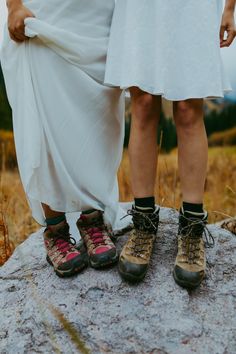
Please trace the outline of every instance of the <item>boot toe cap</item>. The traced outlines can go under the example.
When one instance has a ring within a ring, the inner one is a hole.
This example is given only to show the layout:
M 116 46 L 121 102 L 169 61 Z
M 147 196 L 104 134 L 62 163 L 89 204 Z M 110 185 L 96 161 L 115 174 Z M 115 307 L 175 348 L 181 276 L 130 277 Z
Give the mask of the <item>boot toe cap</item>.
M 176 265 L 174 269 L 174 277 L 178 285 L 188 288 L 195 288 L 200 285 L 204 277 L 204 271 L 200 271 L 196 272 L 189 271 L 180 267 Z
M 58 266 L 58 270 L 61 271 L 69 271 L 74 269 L 81 268 L 86 265 L 87 265 L 88 261 L 88 258 L 86 254 L 79 254 L 79 255 L 68 261 Z
M 90 262 L 93 267 L 97 268 L 101 268 L 107 265 L 117 262 L 118 258 L 118 256 L 116 248 L 113 248 L 105 252 L 91 255 L 90 258 Z
M 132 281 L 139 281 L 143 279 L 147 271 L 148 267 L 148 265 L 146 264 L 140 264 L 132 263 L 126 260 L 120 260 L 119 265 L 119 271 L 122 277 L 127 280 Z

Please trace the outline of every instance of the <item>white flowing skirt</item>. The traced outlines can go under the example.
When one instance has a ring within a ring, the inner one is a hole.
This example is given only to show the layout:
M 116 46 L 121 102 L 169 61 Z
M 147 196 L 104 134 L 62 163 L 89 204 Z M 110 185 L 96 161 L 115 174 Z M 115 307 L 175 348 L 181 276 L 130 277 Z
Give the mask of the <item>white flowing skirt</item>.
M 37 18 L 26 18 L 26 33 L 31 39 L 20 44 L 11 41 L 6 28 L 1 54 L 1 61 L 9 99 L 13 112 L 14 132 L 19 168 L 23 184 L 31 206 L 34 218 L 43 226 L 45 221 L 41 203 L 48 204 L 54 211 L 75 212 L 93 208 L 105 210 L 106 219 L 116 228 L 120 227 L 119 218 L 118 189 L 116 176 L 122 153 L 124 129 L 124 97 L 121 90 L 103 86 L 108 39 L 115 0 L 102 1 L 98 0 L 31 0 L 24 2 L 25 6 L 31 9 Z
M 231 86 L 226 76 L 221 57 L 219 41 L 219 33 L 222 11 L 222 0 L 213 0 L 209 1 L 201 0 L 165 0 L 117 0 L 113 18 L 108 52 L 105 83 L 123 88 L 136 86 L 151 94 L 160 95 L 169 100 L 182 100 L 190 98 L 223 97 L 224 92 L 231 91 Z

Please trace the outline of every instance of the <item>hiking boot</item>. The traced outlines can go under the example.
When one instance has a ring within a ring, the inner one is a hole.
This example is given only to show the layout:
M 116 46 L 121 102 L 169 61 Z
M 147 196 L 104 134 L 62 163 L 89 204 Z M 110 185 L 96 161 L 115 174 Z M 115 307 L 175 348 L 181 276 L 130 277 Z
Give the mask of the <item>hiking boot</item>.
M 181 210 L 179 218 L 178 243 L 178 251 L 173 272 L 174 278 L 177 284 L 183 287 L 191 289 L 198 287 L 202 281 L 205 275 L 206 266 L 205 247 L 212 247 L 214 244 L 214 238 L 206 227 L 208 216 L 206 212 L 202 214 L 202 218 L 184 216 Z M 204 243 L 203 236 L 206 238 Z
M 159 220 L 159 208 L 153 213 L 144 213 L 137 211 L 134 207 L 128 211 L 128 215 L 132 215 L 133 219 L 134 229 L 130 234 L 129 238 L 122 250 L 119 261 L 119 272 L 124 279 L 133 282 L 141 281 L 145 276 L 147 272 L 150 261 L 157 232 L 158 228 Z
M 81 214 L 81 215 L 77 222 L 77 226 L 79 230 L 80 234 L 88 253 L 90 264 L 92 267 L 98 269 L 110 265 L 118 261 L 118 256 L 116 248 L 114 244 L 111 239 L 112 237 L 112 232 L 110 227 L 105 224 L 102 211 L 96 210 L 92 212 L 87 214 Z
M 88 262 L 88 258 L 86 252 L 82 252 L 78 251 L 75 247 L 76 242 L 74 238 L 70 236 L 69 229 L 69 225 L 64 221 L 58 228 L 49 226 L 45 229 L 44 234 L 44 243 L 46 248 L 47 256 L 47 260 L 49 264 L 53 266 L 56 273 L 59 277 L 68 277 L 78 273 L 87 266 Z

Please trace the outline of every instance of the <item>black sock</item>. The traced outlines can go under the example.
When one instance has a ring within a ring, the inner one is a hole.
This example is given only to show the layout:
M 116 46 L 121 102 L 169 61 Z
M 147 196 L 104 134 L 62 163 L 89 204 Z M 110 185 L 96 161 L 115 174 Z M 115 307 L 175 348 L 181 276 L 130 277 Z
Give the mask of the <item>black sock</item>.
M 47 226 L 51 226 L 56 225 L 66 220 L 66 218 L 65 214 L 63 214 L 61 215 L 56 217 L 48 218 L 45 219 Z
M 181 213 L 185 215 L 187 217 L 197 217 L 202 218 L 202 216 L 205 212 L 204 213 L 203 203 L 193 203 L 183 202 Z
M 136 198 L 134 199 L 135 203 L 135 209 L 144 213 L 153 213 L 155 210 L 155 198 L 153 197 L 148 197 L 144 198 Z
M 92 213 L 96 211 L 96 209 L 89 209 L 85 211 L 82 211 L 82 215 L 83 214 L 87 215 Z

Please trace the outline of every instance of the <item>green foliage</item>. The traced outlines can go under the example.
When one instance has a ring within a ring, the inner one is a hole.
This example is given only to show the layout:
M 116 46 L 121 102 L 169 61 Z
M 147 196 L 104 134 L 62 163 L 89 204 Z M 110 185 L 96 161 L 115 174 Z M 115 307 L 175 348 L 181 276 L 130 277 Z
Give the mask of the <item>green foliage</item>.
M 131 124 L 131 117 L 128 117 L 125 121 L 125 134 L 124 143 L 124 147 L 128 147 L 129 141 L 130 132 Z
M 161 150 L 165 152 L 169 152 L 170 151 L 177 146 L 177 140 L 176 129 L 173 120 L 169 118 L 166 118 L 162 112 L 158 132 L 158 144 L 160 144 L 160 138 L 162 134 Z
M 221 132 L 229 129 L 236 126 L 236 103 L 231 103 L 233 104 L 226 104 L 224 109 L 220 111 L 214 111 L 214 110 L 207 114 L 205 118 L 205 122 L 207 134 L 208 136 L 216 132 Z
M 4 81 L 2 71 L 0 66 L 0 129 L 8 130 L 12 130 L 12 118 L 11 109 L 8 102 L 6 93 Z

